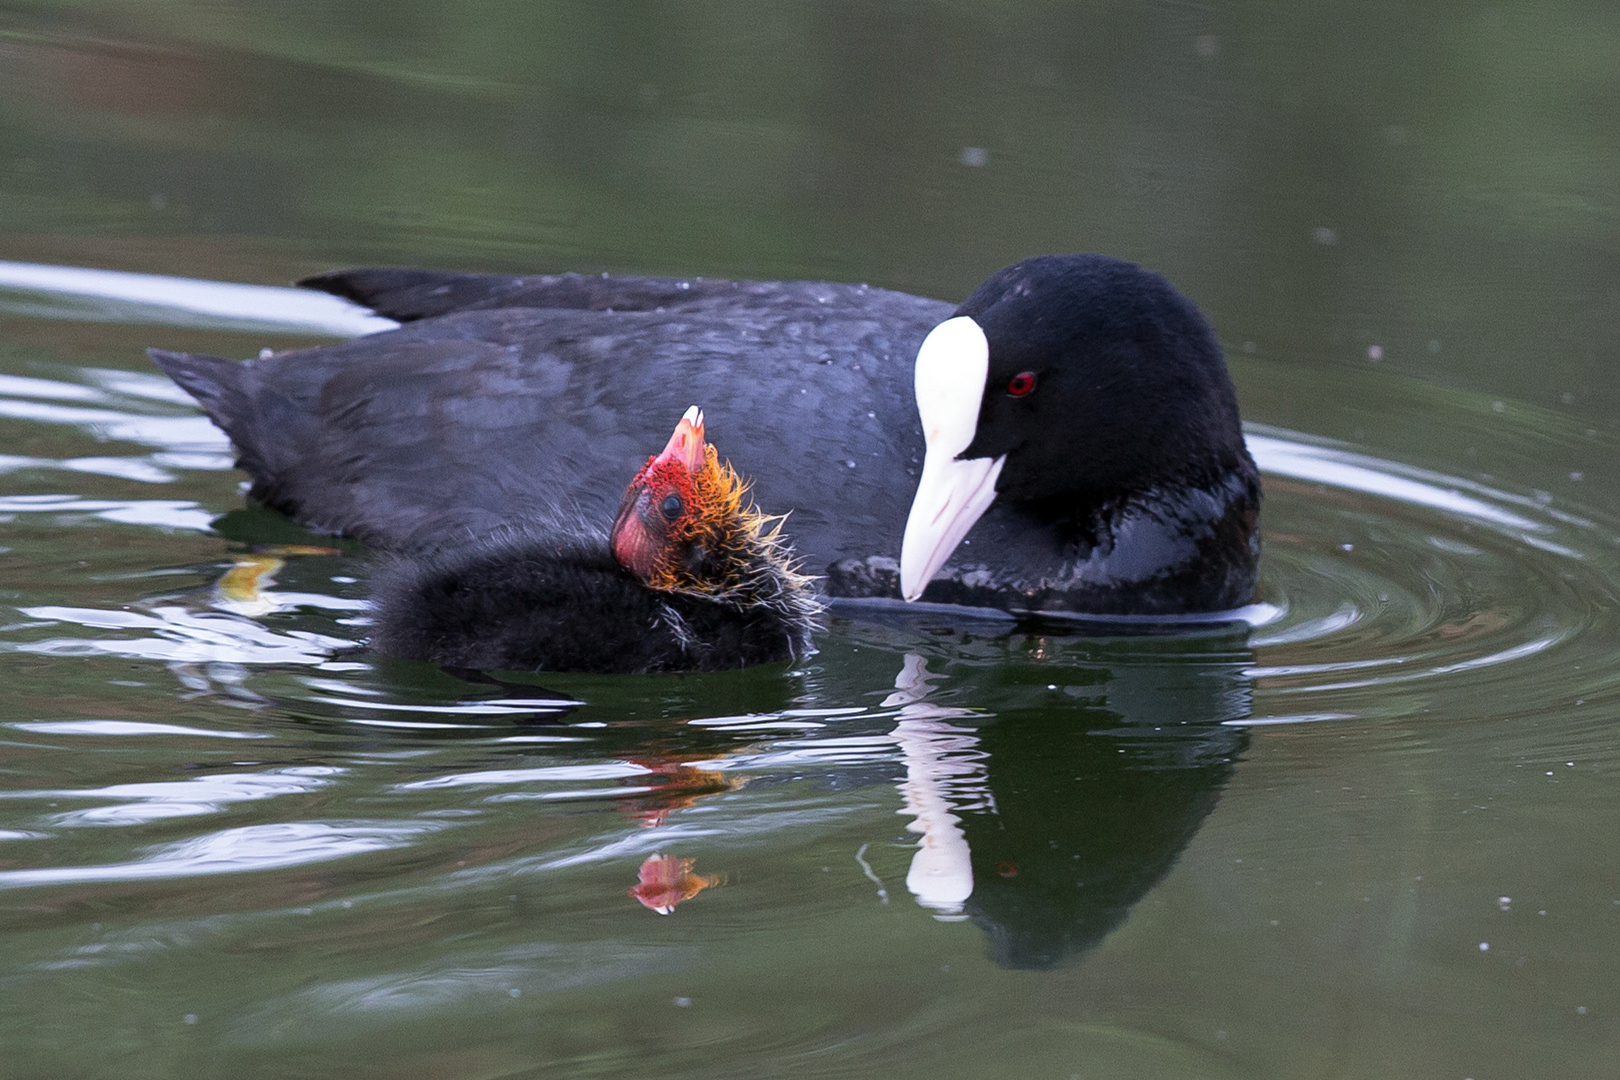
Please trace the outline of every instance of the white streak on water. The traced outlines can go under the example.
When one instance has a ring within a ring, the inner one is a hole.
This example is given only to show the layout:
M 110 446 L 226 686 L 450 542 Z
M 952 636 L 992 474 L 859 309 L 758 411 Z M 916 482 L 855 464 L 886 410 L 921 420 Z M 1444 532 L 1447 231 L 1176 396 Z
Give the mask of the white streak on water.
M 84 368 L 82 373 L 112 393 L 195 408 L 196 402 L 189 394 L 174 383 L 165 374 L 125 371 L 113 369 Z
M 1223 726 L 1244 728 L 1301 724 L 1350 719 L 1355 719 L 1354 714 L 1329 712 L 1327 713 L 1306 714 L 1222 721 Z
M 1354 604 L 1346 602 L 1330 614 L 1307 620 L 1266 635 L 1252 635 L 1249 640 L 1250 647 L 1255 648 L 1300 643 L 1326 637 L 1350 627 L 1361 621 L 1364 615 Z
M 226 830 L 181 842 L 147 849 L 146 857 L 129 862 L 86 866 L 0 871 L 0 889 L 47 885 L 185 878 L 207 875 L 282 868 L 313 863 L 404 846 L 419 835 L 445 827 L 437 823 L 404 823 L 365 821 L 266 823 Z
M 256 773 L 223 773 L 182 780 L 122 784 L 92 789 L 19 790 L 0 793 L 0 798 L 9 800 L 100 801 L 110 804 L 51 816 L 52 824 L 69 827 L 136 825 L 158 820 L 215 813 L 232 804 L 266 799 L 282 795 L 307 793 L 326 786 L 347 770 L 331 766 L 297 766 Z
M 560 766 L 499 770 L 454 774 L 396 785 L 396 790 L 417 790 L 469 786 L 491 786 L 524 783 L 614 779 L 648 775 L 653 771 L 646 767 L 626 762 L 611 762 L 592 765 Z
M 46 470 L 57 469 L 87 474 L 102 475 L 139 482 L 157 484 L 170 483 L 177 479 L 174 475 L 156 466 L 147 459 L 128 457 L 93 457 L 61 460 L 4 455 L 0 455 L 0 474 L 29 470 Z
M 19 495 L 0 498 L 0 513 L 82 513 L 113 522 L 209 532 L 214 515 L 199 508 L 197 503 L 187 500 L 103 500 L 81 499 L 75 496 L 51 494 L 35 496 Z
M 1417 470 L 1402 470 L 1407 476 L 1391 474 L 1392 463 L 1340 450 L 1251 433 L 1246 436 L 1247 445 L 1262 472 L 1373 494 L 1535 534 L 1550 531 L 1550 525 L 1523 517 L 1484 500 L 1465 495 L 1455 488 L 1456 479 Z
M 223 451 L 230 446 L 228 438 L 204 416 L 150 416 L 104 409 L 93 409 L 0 397 L 0 418 L 5 418 L 80 427 L 97 439 L 131 442 L 166 450 L 201 451 Z
M 251 285 L 95 269 L 0 261 L 0 288 L 33 294 L 71 298 L 79 303 L 60 310 L 42 309 L 40 305 L 26 305 L 31 313 L 92 321 L 220 326 L 225 328 L 315 332 L 350 337 L 396 328 L 398 324 L 330 294 L 292 288 Z
M 1330 692 L 1401 683 L 1493 667 L 1529 657 L 1561 643 L 1569 637 L 1568 631 L 1528 641 L 1493 653 L 1431 668 L 1403 669 L 1398 672 L 1367 679 L 1293 686 L 1288 691 L 1294 694 Z M 1247 677 L 1256 678 L 1279 674 L 1311 674 L 1362 668 L 1403 665 L 1406 658 L 1395 657 L 1385 659 L 1333 665 L 1300 665 L 1289 668 L 1252 668 L 1245 671 Z
M 220 730 L 190 727 L 172 724 L 116 720 L 88 720 L 17 722 L 7 725 L 15 729 L 37 733 L 97 736 L 136 736 L 159 735 L 238 739 L 260 739 L 274 737 L 266 733 Z
M 0 374 L 0 395 L 6 396 L 103 403 L 107 400 L 107 394 L 94 388 L 72 383 L 4 374 Z
M 459 724 L 424 721 L 410 721 L 390 719 L 372 719 L 345 717 L 343 722 L 356 725 L 389 729 L 416 730 L 469 730 L 494 727 L 496 725 L 472 724 Z
M 538 800 L 547 801 L 602 798 L 618 798 L 648 793 L 657 790 L 655 786 L 618 786 L 610 788 L 574 789 L 559 791 L 536 792 L 526 791 L 502 793 L 485 797 L 484 802 L 495 803 Z
M 245 618 L 216 613 L 198 613 L 179 606 L 158 607 L 149 612 L 43 606 L 18 610 L 31 618 L 75 624 L 93 630 L 146 631 L 150 636 L 130 638 L 59 638 L 2 645 L 9 651 L 58 656 L 106 655 L 187 663 L 222 661 L 241 664 L 320 664 L 332 650 L 352 646 L 352 642 L 304 631 L 278 632 Z
M 419 705 L 340 697 L 313 696 L 305 700 L 317 703 L 337 705 L 351 708 L 401 712 L 461 715 L 466 716 L 510 716 L 561 711 L 574 703 L 544 701 L 518 707 L 487 702 L 455 703 L 440 705 Z

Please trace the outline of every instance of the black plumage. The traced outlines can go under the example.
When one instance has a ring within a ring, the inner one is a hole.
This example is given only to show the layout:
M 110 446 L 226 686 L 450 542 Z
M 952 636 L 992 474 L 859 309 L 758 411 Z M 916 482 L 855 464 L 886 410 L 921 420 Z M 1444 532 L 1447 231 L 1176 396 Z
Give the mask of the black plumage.
M 787 659 L 808 652 L 816 608 L 811 601 L 741 605 L 714 598 L 650 589 L 619 566 L 610 554 L 607 535 L 554 529 L 539 531 L 512 529 L 441 552 L 394 557 L 373 578 L 374 622 L 370 644 L 379 651 L 402 658 L 427 660 L 450 668 L 634 673 L 679 670 L 718 670 Z
M 1213 334 L 1194 306 L 1159 276 L 1103 255 L 1031 259 L 996 274 L 960 307 L 887 290 L 817 282 L 734 282 L 563 274 L 519 277 L 398 270 L 339 271 L 304 282 L 405 322 L 401 329 L 242 363 L 154 351 L 153 356 L 233 438 L 257 499 L 318 530 L 345 533 L 392 551 L 446 551 L 527 521 L 610 520 L 624 481 L 674 415 L 700 401 L 730 455 L 752 478 L 759 505 L 791 516 L 787 527 L 804 566 L 833 598 L 897 598 L 900 543 L 925 450 L 910 383 L 918 345 L 933 326 L 959 312 L 980 321 L 991 348 L 975 451 L 1007 454 L 994 502 L 927 588 L 923 600 L 1012 610 L 1145 614 L 1215 611 L 1249 602 L 1254 592 L 1258 555 L 1259 478 L 1241 440 L 1234 392 Z M 1009 372 L 1040 371 L 1040 390 L 1015 402 L 1001 392 Z

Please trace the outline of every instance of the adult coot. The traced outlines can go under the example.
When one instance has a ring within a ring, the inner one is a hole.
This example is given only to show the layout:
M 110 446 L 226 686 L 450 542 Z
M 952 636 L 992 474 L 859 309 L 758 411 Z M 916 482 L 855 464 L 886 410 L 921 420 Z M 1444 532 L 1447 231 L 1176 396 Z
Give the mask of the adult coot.
M 901 598 L 1029 612 L 1156 614 L 1219 611 L 1252 599 L 1258 559 L 1259 480 L 1241 434 L 1235 394 L 1211 329 L 1194 305 L 1158 275 L 1105 255 L 1034 257 L 997 272 L 959 306 L 862 285 L 565 275 L 516 277 L 379 269 L 327 273 L 300 283 L 357 301 L 405 325 L 351 341 L 236 362 L 154 351 L 153 356 L 233 439 L 257 499 L 318 530 L 346 533 L 383 548 L 447 550 L 524 522 L 610 515 L 625 472 L 683 402 L 701 399 L 752 476 L 760 503 L 792 514 L 789 528 L 805 565 L 832 598 Z
M 396 557 L 375 579 L 373 646 L 383 653 L 460 668 L 631 672 L 726 669 L 806 653 L 819 608 L 807 578 L 797 572 L 776 518 L 768 517 L 744 502 L 745 485 L 704 439 L 704 416 L 694 407 L 681 419 L 663 452 L 649 459 L 627 488 L 610 534 L 557 521 L 522 523 L 460 546 L 428 554 Z

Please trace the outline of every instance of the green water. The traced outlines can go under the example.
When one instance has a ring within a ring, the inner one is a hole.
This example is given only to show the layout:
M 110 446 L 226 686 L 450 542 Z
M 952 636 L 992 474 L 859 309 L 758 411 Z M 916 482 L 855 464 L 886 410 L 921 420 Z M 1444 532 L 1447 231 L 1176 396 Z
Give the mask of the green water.
M 364 637 L 365 552 L 291 556 L 255 604 L 216 587 L 255 544 L 329 543 L 244 506 L 225 443 L 143 359 L 146 344 L 239 356 L 316 338 L 153 306 L 0 286 L 0 1076 L 39 1077 L 927 1076 L 932 1077 L 1611 1077 L 1620 1037 L 1620 674 L 1620 375 L 1620 15 L 1610 5 L 714 4 L 113 2 L 0 4 L 0 259 L 266 284 L 357 263 L 859 280 L 956 300 L 998 265 L 1039 251 L 1104 250 L 1162 269 L 1208 311 L 1226 347 L 1267 487 L 1263 607 L 1248 626 L 1168 637 L 1042 638 L 932 620 L 833 621 L 803 665 L 680 678 L 539 676 L 501 687 L 349 650 Z

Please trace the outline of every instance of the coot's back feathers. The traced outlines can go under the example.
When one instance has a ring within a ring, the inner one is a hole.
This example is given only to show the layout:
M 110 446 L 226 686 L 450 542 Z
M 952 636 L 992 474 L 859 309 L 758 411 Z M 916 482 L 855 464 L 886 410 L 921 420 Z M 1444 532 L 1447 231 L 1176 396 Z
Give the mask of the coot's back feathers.
M 844 301 L 849 291 L 884 293 L 864 287 L 820 282 L 759 282 L 718 279 L 572 274 L 521 276 L 427 271 L 401 268 L 360 268 L 329 272 L 299 280 L 298 286 L 326 292 L 365 306 L 381 316 L 405 323 L 456 312 L 517 308 L 606 312 L 670 312 L 701 313 L 754 311 Z
M 715 427 L 726 432 L 726 454 L 746 467 L 758 504 L 780 513 L 792 509 L 794 546 L 813 574 L 839 559 L 896 548 L 923 442 L 907 380 L 918 342 L 951 308 L 942 303 L 859 285 L 749 283 L 666 310 L 498 307 L 450 312 L 377 334 L 235 364 L 177 353 L 153 353 L 167 372 L 201 391 L 200 401 L 235 444 L 257 500 L 316 530 L 350 535 L 374 546 L 399 550 L 431 550 L 560 509 L 579 520 L 610 521 L 626 478 L 691 401 L 702 401 Z M 617 278 L 603 284 L 621 299 L 645 293 L 649 279 Z M 502 299 L 496 279 L 476 278 L 491 304 Z

